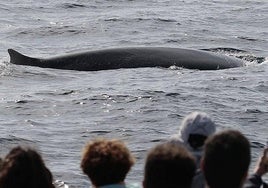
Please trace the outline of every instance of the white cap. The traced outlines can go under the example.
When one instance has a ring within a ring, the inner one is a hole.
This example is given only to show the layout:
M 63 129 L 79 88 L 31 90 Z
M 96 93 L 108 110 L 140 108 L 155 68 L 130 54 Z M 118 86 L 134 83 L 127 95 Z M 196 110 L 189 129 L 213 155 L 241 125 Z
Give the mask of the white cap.
M 179 131 L 178 138 L 181 142 L 186 143 L 188 142 L 189 135 L 192 134 L 197 134 L 205 136 L 209 136 L 216 132 L 216 126 L 214 122 L 212 120 L 206 113 L 202 112 L 192 112 L 192 113 L 186 116 L 183 120 Z

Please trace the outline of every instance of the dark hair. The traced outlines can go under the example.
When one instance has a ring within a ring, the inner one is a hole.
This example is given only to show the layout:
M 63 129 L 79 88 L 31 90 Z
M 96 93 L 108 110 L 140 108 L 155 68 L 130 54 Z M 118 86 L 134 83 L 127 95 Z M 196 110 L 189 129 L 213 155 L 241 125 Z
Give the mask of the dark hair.
M 243 180 L 246 177 L 250 162 L 250 146 L 249 142 L 246 137 L 242 135 L 239 131 L 231 130 L 226 130 L 214 135 L 207 140 L 205 144 L 205 149 L 203 161 L 204 166 L 203 167 L 204 172 L 206 181 L 210 188 L 238 188 L 242 186 Z
M 16 188 L 20 187 L 35 188 L 54 188 L 54 185 L 52 183 L 52 174 L 45 165 L 40 155 L 34 150 L 29 148 L 15 147 L 8 154 L 3 161 L 2 167 L 0 173 L 0 188 Z
M 145 165 L 145 170 L 144 180 L 143 184 L 145 188 L 164 188 L 162 187 L 171 188 L 178 188 L 176 187 L 185 188 L 189 188 L 191 185 L 192 179 L 195 173 L 196 167 L 194 158 L 183 146 L 179 145 L 175 145 L 171 143 L 164 143 L 156 146 L 148 153 Z
M 117 183 L 124 181 L 125 178 L 131 167 L 134 163 L 134 158 L 128 149 L 122 141 L 118 140 L 112 140 L 98 139 L 90 142 L 86 145 L 82 159 L 81 163 L 81 167 L 83 171 L 90 179 L 93 185 L 100 186 Z

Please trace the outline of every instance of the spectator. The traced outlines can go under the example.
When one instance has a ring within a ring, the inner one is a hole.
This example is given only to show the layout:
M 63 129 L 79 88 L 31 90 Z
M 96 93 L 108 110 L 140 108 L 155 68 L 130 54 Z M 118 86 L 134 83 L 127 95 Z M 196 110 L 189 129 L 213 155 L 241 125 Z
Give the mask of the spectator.
M 84 150 L 81 163 L 81 167 L 83 171 L 89 178 L 94 186 L 95 187 L 123 188 L 127 187 L 124 181 L 127 174 L 131 168 L 134 163 L 134 158 L 123 142 L 118 140 L 112 140 L 98 139 L 92 141 L 87 144 Z
M 202 156 L 204 143 L 208 136 L 209 136 L 215 133 L 216 129 L 216 125 L 215 124 L 212 120 L 206 113 L 202 112 L 192 112 L 184 118 L 181 124 L 178 134 L 171 137 L 171 142 L 177 144 L 182 144 L 195 156 L 197 163 L 199 167 L 199 163 Z
M 196 160 L 197 169 L 196 174 L 193 180 L 191 188 L 204 188 L 205 186 L 205 179 L 203 174 L 200 169 L 200 160 L 203 154 L 204 143 L 207 138 L 211 135 L 215 133 L 216 129 L 216 125 L 215 124 L 212 120 L 206 113 L 202 112 L 192 112 L 184 118 L 181 124 L 178 134 L 171 137 L 171 142 L 176 144 L 179 145 L 184 145 L 194 156 Z
M 3 160 L 2 167 L 0 173 L 0 188 L 22 188 L 20 187 L 29 188 L 54 188 L 54 185 L 52 183 L 52 175 L 48 168 L 45 165 L 41 157 L 35 150 L 25 147 L 26 148 L 20 147 L 14 147 L 9 153 Z
M 191 186 L 192 179 L 195 173 L 196 167 L 194 158 L 191 153 L 187 151 L 187 149 L 182 146 L 178 146 L 171 143 L 165 143 L 156 146 L 148 153 L 145 166 L 144 172 L 144 176 L 143 187 L 146 188 L 190 188 Z
M 253 174 L 249 175 L 246 182 L 244 186 L 244 188 L 260 188 L 262 186 L 264 188 L 268 188 L 268 184 L 262 180 L 262 176 L 268 172 L 268 148 L 266 147 L 263 151 L 263 153 L 261 157 L 259 159 L 255 167 Z
M 246 137 L 242 135 L 239 131 L 231 130 L 226 130 L 214 135 L 207 139 L 205 146 L 204 154 L 201 166 L 205 176 L 206 182 L 209 188 L 241 188 L 243 185 L 246 179 L 251 158 L 250 155 L 250 146 L 249 142 Z

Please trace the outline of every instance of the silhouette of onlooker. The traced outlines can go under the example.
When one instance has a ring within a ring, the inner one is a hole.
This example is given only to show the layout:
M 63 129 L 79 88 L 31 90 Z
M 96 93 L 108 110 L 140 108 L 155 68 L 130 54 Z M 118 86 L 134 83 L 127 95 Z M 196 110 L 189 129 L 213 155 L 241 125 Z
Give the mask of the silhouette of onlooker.
M 145 165 L 143 187 L 146 188 L 190 188 L 193 177 L 196 169 L 195 160 L 191 153 L 184 147 L 175 145 L 171 143 L 164 143 L 156 146 L 148 153 Z
M 253 174 L 249 175 L 245 184 L 243 187 L 246 188 L 258 188 L 262 187 L 264 188 L 268 188 L 268 184 L 262 180 L 262 176 L 268 172 L 268 148 L 266 147 L 263 151 L 262 155 L 257 162 L 257 163 L 253 172 Z
M 234 130 L 227 130 L 216 134 L 207 139 L 205 144 L 204 155 L 201 163 L 201 167 L 203 171 L 205 176 L 206 182 L 209 188 L 241 188 L 243 185 L 246 179 L 251 158 L 250 149 L 250 145 L 248 139 L 238 131 Z
M 0 188 L 21 188 L 19 187 L 28 188 L 54 188 L 54 185 L 52 183 L 52 175 L 48 168 L 45 165 L 40 155 L 34 150 L 27 147 L 22 147 L 18 146 L 18 147 L 13 148 L 3 160 L 3 161 L 0 173 Z
M 184 118 L 180 126 L 179 133 L 175 135 L 172 136 L 170 142 L 179 145 L 184 145 L 194 156 L 196 160 L 197 169 L 195 177 L 193 179 L 192 186 L 190 187 L 195 188 L 204 188 L 205 186 L 205 179 L 203 174 L 200 169 L 200 160 L 203 154 L 204 145 L 205 141 L 210 135 L 214 134 L 216 130 L 216 126 L 212 119 L 205 113 L 203 112 L 197 112 L 197 111 L 191 113 Z
M 128 149 L 123 142 L 119 140 L 114 140 L 98 139 L 92 141 L 88 143 L 84 149 L 84 153 L 83 154 L 81 163 L 81 167 L 83 171 L 89 178 L 94 187 L 109 186 L 109 188 L 114 188 L 118 187 L 122 188 L 126 187 L 124 180 L 127 174 L 131 168 L 134 163 L 134 158 Z
M 215 124 L 212 120 L 206 113 L 202 112 L 192 112 L 184 118 L 180 126 L 179 133 L 171 137 L 171 142 L 177 144 L 182 144 L 195 156 L 197 163 L 198 166 L 203 153 L 203 149 L 204 143 L 208 136 L 209 136 L 215 133 L 216 129 L 216 125 Z

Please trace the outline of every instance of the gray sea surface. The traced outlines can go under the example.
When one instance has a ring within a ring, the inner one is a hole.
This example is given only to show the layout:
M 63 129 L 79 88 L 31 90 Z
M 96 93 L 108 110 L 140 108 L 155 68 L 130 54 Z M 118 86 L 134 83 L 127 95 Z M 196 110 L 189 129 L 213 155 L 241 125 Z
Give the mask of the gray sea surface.
M 218 125 L 218 130 L 230 128 L 239 130 L 247 136 L 252 146 L 252 169 L 268 138 L 268 0 L 160 0 L 94 0 L 90 1 L 80 0 L 12 0 L 6 1 L 0 0 L 0 149 L 0 154 L 3 158 L 13 146 L 19 145 L 30 145 L 38 150 L 53 173 L 54 179 L 62 181 L 71 187 L 90 187 L 90 182 L 80 169 L 80 162 L 82 149 L 87 141 L 99 137 L 123 139 L 138 160 L 127 177 L 127 183 L 142 182 L 144 159 L 149 148 L 166 140 L 173 134 L 177 132 L 182 118 L 189 113 L 196 110 L 208 113 Z M 205 49 L 243 59 L 248 66 L 237 68 L 213 71 L 187 70 L 179 67 L 123 69 L 86 72 L 82 71 L 60 70 L 31 67 L 10 64 L 7 49 L 12 48 L 32 57 L 46 57 L 88 50 L 131 46 L 155 46 Z

